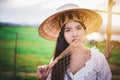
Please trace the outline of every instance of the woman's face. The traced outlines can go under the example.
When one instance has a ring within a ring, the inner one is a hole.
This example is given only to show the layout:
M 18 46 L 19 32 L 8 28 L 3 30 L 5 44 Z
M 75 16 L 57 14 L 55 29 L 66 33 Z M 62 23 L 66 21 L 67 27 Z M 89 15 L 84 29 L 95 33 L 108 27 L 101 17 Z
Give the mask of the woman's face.
M 82 43 L 84 41 L 85 31 L 83 27 L 79 22 L 71 21 L 69 22 L 65 25 L 64 35 L 65 39 L 66 40 L 68 44 L 70 44 L 77 38 L 79 38 Z

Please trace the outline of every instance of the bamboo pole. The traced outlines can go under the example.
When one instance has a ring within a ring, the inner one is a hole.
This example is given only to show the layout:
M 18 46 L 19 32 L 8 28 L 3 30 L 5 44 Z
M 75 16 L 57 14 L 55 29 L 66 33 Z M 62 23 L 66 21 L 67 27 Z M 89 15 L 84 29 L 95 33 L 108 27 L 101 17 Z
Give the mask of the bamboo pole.
M 108 7 L 108 18 L 107 31 L 107 38 L 106 42 L 105 55 L 106 59 L 109 59 L 111 56 L 111 34 L 112 30 L 111 32 L 112 20 L 112 12 L 113 0 L 109 0 Z

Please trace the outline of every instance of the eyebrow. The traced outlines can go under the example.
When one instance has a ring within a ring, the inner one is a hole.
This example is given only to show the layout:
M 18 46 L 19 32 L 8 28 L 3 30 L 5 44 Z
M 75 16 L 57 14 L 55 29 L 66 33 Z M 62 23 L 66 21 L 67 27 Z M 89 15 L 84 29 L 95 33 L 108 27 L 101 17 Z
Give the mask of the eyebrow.
M 81 23 L 80 25 L 76 26 L 77 27 L 81 26 L 82 27 Z
M 67 27 L 64 29 L 71 29 L 71 27 Z

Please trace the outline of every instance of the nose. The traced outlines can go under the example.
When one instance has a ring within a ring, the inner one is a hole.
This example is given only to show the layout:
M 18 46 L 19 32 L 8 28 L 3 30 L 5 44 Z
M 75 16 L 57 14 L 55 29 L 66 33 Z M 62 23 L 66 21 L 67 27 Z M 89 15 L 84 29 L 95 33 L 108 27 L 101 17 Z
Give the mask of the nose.
M 78 37 L 77 31 L 74 30 L 73 33 L 73 37 Z

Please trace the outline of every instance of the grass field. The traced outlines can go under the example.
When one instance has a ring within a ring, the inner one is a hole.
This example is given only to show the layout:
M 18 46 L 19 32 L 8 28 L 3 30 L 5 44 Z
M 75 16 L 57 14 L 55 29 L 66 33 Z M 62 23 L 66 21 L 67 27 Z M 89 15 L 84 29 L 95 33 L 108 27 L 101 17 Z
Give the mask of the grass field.
M 49 64 L 49 62 L 52 57 L 54 50 L 55 45 L 55 41 L 49 41 L 42 38 L 38 35 L 38 31 L 37 28 L 27 27 L 1 27 L 0 30 L 0 80 L 12 80 L 13 78 L 14 63 L 15 49 L 16 33 L 18 33 L 18 37 L 16 50 L 17 50 L 16 54 L 17 54 L 16 66 L 17 80 L 37 80 L 36 75 L 33 73 L 36 73 L 37 67 L 37 66 L 45 64 Z M 112 56 L 109 61 L 110 64 L 116 64 L 120 66 L 120 58 L 119 60 L 120 54 L 120 50 L 114 50 Z M 98 47 L 102 53 L 103 51 L 103 49 L 104 43 L 97 43 L 100 44 Z M 120 75 L 120 72 L 116 68 L 111 70 L 115 74 Z M 86 45 L 90 47 L 94 45 L 90 45 L 86 44 Z M 112 79 L 115 80 L 117 79 Z

